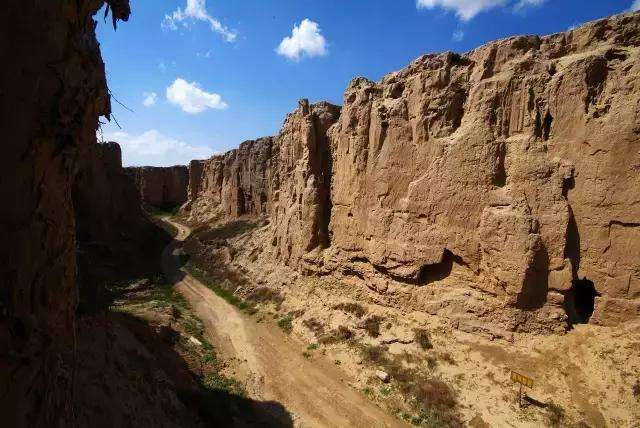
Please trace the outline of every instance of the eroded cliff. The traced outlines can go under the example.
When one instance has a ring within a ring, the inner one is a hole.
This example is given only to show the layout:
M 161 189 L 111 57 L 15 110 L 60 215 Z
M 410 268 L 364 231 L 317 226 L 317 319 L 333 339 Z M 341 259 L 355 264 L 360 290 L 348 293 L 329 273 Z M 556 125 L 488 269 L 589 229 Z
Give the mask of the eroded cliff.
M 196 223 L 263 217 L 269 224 L 232 242 L 235 265 L 259 282 L 280 288 L 295 287 L 299 274 L 334 278 L 344 293 L 362 299 L 362 286 L 369 290 L 367 299 L 393 307 L 443 314 L 460 327 L 503 335 L 505 331 L 560 332 L 572 324 L 586 322 L 613 325 L 637 318 L 640 313 L 640 205 L 638 199 L 640 184 L 640 61 L 640 14 L 627 14 L 591 23 L 568 32 L 544 37 L 515 37 L 491 43 L 463 55 L 451 53 L 426 55 L 376 83 L 363 78 L 354 79 L 346 90 L 342 110 L 325 103 L 310 105 L 304 101 L 286 120 L 280 135 L 242 144 L 239 149 L 191 166 L 189 216 Z
M 159 263 L 162 249 L 171 239 L 157 226 L 151 220 L 143 210 L 140 195 L 133 179 L 122 167 L 121 152 L 120 146 L 114 142 L 91 144 L 83 150 L 80 169 L 73 186 L 73 198 L 76 229 L 77 260 L 80 307 L 95 306 L 100 293 L 102 284 L 129 278 L 140 278 L 160 272 Z
M 141 196 L 143 203 L 151 207 L 162 208 L 171 208 L 182 205 L 187 199 L 188 194 L 187 189 L 189 181 L 189 169 L 185 166 L 174 166 L 172 167 L 130 167 L 126 168 L 126 172 L 134 179 Z
M 3 95 L 0 101 L 0 115 L 6 142 L 3 146 L 2 164 L 7 173 L 0 182 L 0 191 L 4 206 L 0 216 L 3 238 L 0 247 L 0 288 L 2 292 L 0 323 L 0 387 L 4 391 L 1 403 L 4 424 L 8 426 L 56 426 L 71 425 L 71 403 L 75 309 L 77 300 L 74 214 L 71 190 L 79 164 L 79 149 L 95 143 L 99 115 L 110 116 L 110 104 L 103 65 L 95 35 L 95 21 L 91 18 L 105 2 L 101 0 L 83 0 L 74 2 L 60 1 L 29 3 L 18 1 L 5 1 L 0 12 L 0 57 L 4 65 L 0 78 Z M 110 0 L 114 23 L 129 16 L 129 2 Z

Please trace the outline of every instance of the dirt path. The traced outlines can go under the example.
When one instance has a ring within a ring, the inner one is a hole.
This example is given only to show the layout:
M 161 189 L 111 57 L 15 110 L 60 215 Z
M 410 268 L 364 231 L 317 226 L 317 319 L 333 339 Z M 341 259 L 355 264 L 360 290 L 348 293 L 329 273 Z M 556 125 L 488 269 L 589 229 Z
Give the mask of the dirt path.
M 197 280 L 180 269 L 177 259 L 173 254 L 175 250 L 191 231 L 186 226 L 167 220 L 179 230 L 174 242 L 165 249 L 162 262 L 165 273 L 176 285 L 177 289 L 185 296 L 205 325 L 208 337 L 225 360 L 231 360 L 235 375 L 246 382 L 249 395 L 255 399 L 280 402 L 292 415 L 297 427 L 381 427 L 404 426 L 402 422 L 379 408 L 358 391 L 349 386 L 350 376 L 334 364 L 319 356 L 309 360 L 302 355 L 305 345 L 286 335 L 272 323 L 258 323 L 254 318 L 239 311 Z

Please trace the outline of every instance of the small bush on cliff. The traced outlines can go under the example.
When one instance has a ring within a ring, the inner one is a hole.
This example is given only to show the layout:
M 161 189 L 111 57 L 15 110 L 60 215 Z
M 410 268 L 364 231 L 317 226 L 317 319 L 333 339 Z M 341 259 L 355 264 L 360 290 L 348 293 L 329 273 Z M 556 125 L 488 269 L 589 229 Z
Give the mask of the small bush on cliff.
M 286 316 L 281 318 L 277 323 L 280 328 L 287 334 L 291 333 L 293 327 L 292 325 L 293 317 L 290 315 L 286 315 Z
M 366 314 L 366 309 L 361 304 L 357 303 L 341 303 L 334 306 L 333 309 L 340 310 L 350 313 L 354 314 L 356 317 L 360 318 Z
M 323 334 L 324 332 L 324 325 L 319 321 L 314 318 L 311 318 L 307 319 L 302 322 L 304 326 L 314 333 L 315 336 L 317 337 Z
M 337 343 L 347 341 L 353 337 L 353 332 L 346 327 L 342 325 L 328 333 L 321 336 L 318 340 L 319 343 L 324 345 Z
M 424 329 L 415 329 L 414 332 L 414 336 L 416 341 L 422 349 L 426 350 L 428 349 L 432 349 L 433 347 L 432 342 L 431 344 L 430 336 L 428 331 Z
M 380 325 L 383 319 L 383 318 L 375 315 L 365 320 L 364 324 L 364 328 L 371 337 L 378 337 L 380 334 Z
M 547 416 L 550 427 L 556 427 L 560 426 L 562 421 L 564 417 L 564 409 L 560 406 L 552 402 L 548 403 L 546 408 L 547 412 Z
M 362 356 L 368 361 L 379 365 L 384 366 L 390 362 L 386 354 L 387 349 L 383 346 L 369 345 L 364 345 L 361 349 Z
M 278 310 L 285 299 L 280 292 L 276 290 L 273 290 L 267 287 L 261 287 L 251 292 L 246 296 L 246 300 L 253 302 L 260 303 L 273 302 Z

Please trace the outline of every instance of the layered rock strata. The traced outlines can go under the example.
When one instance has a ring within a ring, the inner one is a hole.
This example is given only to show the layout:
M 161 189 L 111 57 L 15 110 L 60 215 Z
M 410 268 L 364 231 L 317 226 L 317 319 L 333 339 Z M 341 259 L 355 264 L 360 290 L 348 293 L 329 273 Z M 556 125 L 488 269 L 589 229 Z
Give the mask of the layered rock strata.
M 335 277 L 347 293 L 364 286 L 376 295 L 375 300 L 388 305 L 426 311 L 518 331 L 560 331 L 574 323 L 589 322 L 612 325 L 636 318 L 640 312 L 640 103 L 640 14 L 626 14 L 594 22 L 564 33 L 544 37 L 532 36 L 514 37 L 488 44 L 463 55 L 452 53 L 426 55 L 376 83 L 363 78 L 354 79 L 346 90 L 342 110 L 324 103 L 309 106 L 305 101 L 288 117 L 279 136 L 242 144 L 239 149 L 198 164 L 198 174 L 191 175 L 189 208 L 192 221 L 225 221 L 242 217 L 267 217 L 270 223 L 238 244 L 237 263 L 269 282 L 281 283 L 284 273 L 278 266 L 289 265 L 291 279 L 299 273 Z
M 144 204 L 154 207 L 167 208 L 181 205 L 187 201 L 188 193 L 187 189 L 189 181 L 189 169 L 185 166 L 174 166 L 172 167 L 130 167 L 126 168 L 127 173 L 134 178 Z

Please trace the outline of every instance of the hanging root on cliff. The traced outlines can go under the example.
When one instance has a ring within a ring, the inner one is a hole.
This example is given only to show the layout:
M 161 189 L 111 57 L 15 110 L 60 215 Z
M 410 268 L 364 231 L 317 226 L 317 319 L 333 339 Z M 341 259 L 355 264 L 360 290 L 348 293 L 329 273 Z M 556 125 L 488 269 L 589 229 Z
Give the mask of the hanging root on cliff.
M 110 10 L 112 14 L 112 19 L 114 30 L 117 30 L 117 20 L 128 21 L 131 12 L 129 2 L 129 0 L 106 0 L 107 5 L 105 9 L 104 18 L 105 22 Z

